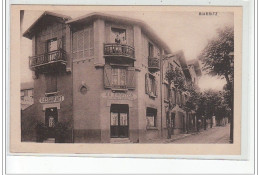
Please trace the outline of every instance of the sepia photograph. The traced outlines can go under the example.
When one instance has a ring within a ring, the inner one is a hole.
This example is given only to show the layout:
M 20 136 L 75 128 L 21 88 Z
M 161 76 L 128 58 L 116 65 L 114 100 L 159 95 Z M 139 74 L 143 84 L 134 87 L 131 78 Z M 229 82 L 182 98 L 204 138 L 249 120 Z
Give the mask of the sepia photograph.
M 241 51 L 236 50 L 234 43 L 241 40 L 241 33 L 237 33 L 240 38 L 236 41 L 235 33 L 241 30 L 241 26 L 235 27 L 235 19 L 240 20 L 235 14 L 243 14 L 239 7 L 221 8 L 189 8 L 185 10 L 168 7 L 157 10 L 153 10 L 148 7 L 143 7 L 143 11 L 139 9 L 125 10 L 118 8 L 108 10 L 99 8 L 77 9 L 67 6 L 67 8 L 27 8 L 17 10 L 20 21 L 20 38 L 17 44 L 20 48 L 19 59 L 20 104 L 20 116 L 19 123 L 13 132 L 20 133 L 17 142 L 29 144 L 46 145 L 73 145 L 78 144 L 93 145 L 97 144 L 124 145 L 165 145 L 191 145 L 195 144 L 234 145 L 234 137 L 240 138 L 240 124 L 241 112 L 235 106 L 235 102 L 240 103 L 240 89 L 236 90 L 239 95 L 234 98 L 235 90 L 235 82 L 241 82 L 240 71 L 236 77 L 235 64 L 241 72 Z M 235 140 L 239 147 L 241 140 Z

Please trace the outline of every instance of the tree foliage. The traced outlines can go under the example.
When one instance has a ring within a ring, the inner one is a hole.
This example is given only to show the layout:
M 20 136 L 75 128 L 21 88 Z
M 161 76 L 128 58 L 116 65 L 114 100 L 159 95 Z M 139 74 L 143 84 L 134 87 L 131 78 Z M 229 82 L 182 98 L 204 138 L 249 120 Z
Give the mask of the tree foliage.
M 176 67 L 174 68 L 169 68 L 166 72 L 165 77 L 167 81 L 168 81 L 170 85 L 171 84 L 173 83 L 175 87 L 177 87 L 179 89 L 185 90 L 186 88 L 185 82 L 185 78 L 180 68 Z
M 211 75 L 216 76 L 216 75 L 226 79 L 228 85 L 229 84 L 230 84 L 233 79 L 233 71 L 234 57 L 229 55 L 232 52 L 234 52 L 234 31 L 233 27 L 225 27 L 221 29 L 218 29 L 217 34 L 218 32 L 218 36 L 209 41 L 207 45 L 202 52 L 199 57 L 203 64 L 203 70 L 207 72 L 207 73 Z

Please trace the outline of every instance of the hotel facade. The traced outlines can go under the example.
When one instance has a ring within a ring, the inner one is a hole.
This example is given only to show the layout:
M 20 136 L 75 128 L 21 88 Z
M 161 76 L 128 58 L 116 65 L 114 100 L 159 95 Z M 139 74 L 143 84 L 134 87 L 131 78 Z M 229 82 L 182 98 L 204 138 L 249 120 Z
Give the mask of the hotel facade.
M 63 142 L 84 143 L 114 143 L 118 142 L 133 143 L 145 143 L 157 139 L 167 138 L 171 129 L 170 135 L 185 133 L 196 125 L 196 116 L 185 108 L 185 102 L 189 95 L 168 84 L 164 77 L 167 69 L 172 66 L 179 66 L 188 84 L 197 84 L 197 79 L 201 73 L 198 65 L 193 63 L 189 65 L 185 62 L 184 52 L 173 53 L 167 45 L 153 31 L 148 25 L 141 21 L 124 17 L 100 13 L 92 13 L 75 19 L 62 15 L 50 12 L 44 12 L 22 35 L 32 41 L 32 55 L 29 59 L 29 66 L 33 73 L 34 89 L 34 103 L 31 108 L 34 114 L 27 119 L 33 118 L 36 124 L 24 129 L 31 130 L 31 137 L 27 140 L 34 141 L 38 134 L 34 126 L 41 121 L 45 126 L 46 139 L 57 137 L 55 127 L 60 123 L 66 127 L 66 136 Z M 169 101 L 175 104 L 171 112 L 171 118 L 167 117 Z M 168 87 L 172 93 L 168 93 Z M 169 59 L 165 59 L 168 54 Z

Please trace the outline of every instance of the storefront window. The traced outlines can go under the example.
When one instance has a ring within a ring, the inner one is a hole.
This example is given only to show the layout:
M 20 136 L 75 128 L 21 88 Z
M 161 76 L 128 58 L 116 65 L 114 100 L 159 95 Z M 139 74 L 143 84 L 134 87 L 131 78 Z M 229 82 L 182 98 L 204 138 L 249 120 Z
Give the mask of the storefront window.
M 128 125 L 127 118 L 127 113 L 120 113 L 120 126 L 127 126 Z
M 115 113 L 111 112 L 111 126 L 117 126 L 118 124 L 118 113 Z
M 55 127 L 54 117 L 52 116 L 50 116 L 49 119 L 49 127 Z

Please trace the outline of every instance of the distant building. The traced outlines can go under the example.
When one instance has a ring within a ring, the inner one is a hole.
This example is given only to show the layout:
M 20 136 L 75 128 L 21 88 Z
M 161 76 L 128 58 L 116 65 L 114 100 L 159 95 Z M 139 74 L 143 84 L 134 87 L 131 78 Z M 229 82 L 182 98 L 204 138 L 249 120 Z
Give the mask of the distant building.
M 149 26 L 139 20 L 100 13 L 92 13 L 72 20 L 70 17 L 50 12 L 44 12 L 23 35 L 32 40 L 33 53 L 29 60 L 30 68 L 33 72 L 34 77 L 34 117 L 36 121 L 45 124 L 47 138 L 55 138 L 57 134 L 56 126 L 62 124 L 66 126 L 67 130 L 65 142 L 85 143 L 92 142 L 110 143 L 115 142 L 148 142 L 152 139 L 166 138 L 167 134 L 166 106 L 170 96 L 164 97 L 165 93 L 160 83 L 161 73 L 160 60 L 163 56 L 172 53 L 169 48 Z M 172 112 L 173 134 L 185 132 L 186 128 L 185 93 L 178 90 L 174 91 L 176 98 L 176 106 Z M 186 62 L 182 52 L 176 54 L 176 61 L 169 64 L 175 64 L 181 68 L 185 77 L 191 81 L 191 76 Z
M 33 98 L 33 82 L 28 82 L 24 83 L 21 83 L 20 97 L 21 103 L 21 110 L 24 110 L 30 106 L 34 103 Z

